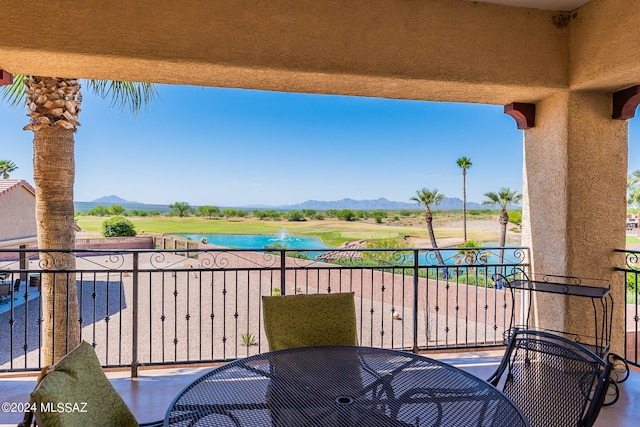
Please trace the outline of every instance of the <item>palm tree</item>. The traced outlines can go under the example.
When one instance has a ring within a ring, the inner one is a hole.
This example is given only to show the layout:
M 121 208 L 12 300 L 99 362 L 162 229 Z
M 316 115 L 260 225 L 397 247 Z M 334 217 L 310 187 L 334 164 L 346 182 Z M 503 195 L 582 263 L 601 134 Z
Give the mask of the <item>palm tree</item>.
M 632 174 L 628 176 L 627 183 L 627 185 L 628 189 L 632 190 L 637 187 L 640 182 L 640 170 L 635 170 Z
M 484 195 L 489 200 L 483 201 L 483 204 L 490 205 L 495 205 L 497 204 L 501 206 L 501 212 L 499 217 L 499 221 L 501 228 L 500 246 L 505 247 L 507 226 L 509 222 L 509 219 L 507 209 L 508 205 L 516 203 L 522 199 L 522 195 L 515 190 L 502 187 L 498 193 L 492 192 L 485 193 Z M 500 264 L 502 264 L 504 259 L 504 249 L 501 249 L 500 254 Z
M 2 173 L 3 177 L 3 179 L 8 179 L 9 177 L 9 173 L 13 172 L 14 171 L 18 168 L 15 164 L 15 163 L 9 160 L 1 160 L 0 163 L 0 173 Z
M 416 191 L 416 196 L 411 198 L 410 200 L 415 201 L 425 208 L 425 217 L 431 243 L 433 248 L 438 248 L 433 228 L 433 215 L 429 206 L 436 206 L 445 198 L 445 194 L 440 194 L 437 189 L 431 189 L 423 188 Z M 436 256 L 439 263 L 444 265 L 444 262 L 440 253 L 437 249 L 436 252 Z
M 638 211 L 640 214 L 640 188 L 632 188 L 630 191 L 629 197 L 627 201 L 628 206 L 629 205 L 633 205 Z
M 637 170 L 627 177 L 627 187 L 629 195 L 628 205 L 632 205 L 638 210 L 635 216 L 640 216 L 640 170 Z
M 467 242 L 467 212 L 466 208 L 467 204 L 466 197 L 466 170 L 472 166 L 472 161 L 468 158 L 463 156 L 456 161 L 457 166 L 462 169 L 463 183 L 463 229 L 464 241 Z
M 3 88 L 2 97 L 15 106 L 26 100 L 31 122 L 23 129 L 34 131 L 34 180 L 36 188 L 36 212 L 38 243 L 40 249 L 73 250 L 75 245 L 73 191 L 75 170 L 74 155 L 74 133 L 79 123 L 78 118 L 82 99 L 79 80 L 75 79 L 14 75 L 13 83 Z M 43 311 L 42 330 L 43 363 L 47 365 L 56 362 L 71 349 L 79 344 L 80 328 L 76 282 L 74 274 L 44 273 L 41 279 L 41 294 Z M 156 88 L 150 83 L 116 82 L 89 80 L 88 87 L 103 99 L 112 98 L 112 105 L 128 106 L 135 114 L 156 95 Z M 42 270 L 75 269 L 75 258 L 72 253 L 40 253 Z

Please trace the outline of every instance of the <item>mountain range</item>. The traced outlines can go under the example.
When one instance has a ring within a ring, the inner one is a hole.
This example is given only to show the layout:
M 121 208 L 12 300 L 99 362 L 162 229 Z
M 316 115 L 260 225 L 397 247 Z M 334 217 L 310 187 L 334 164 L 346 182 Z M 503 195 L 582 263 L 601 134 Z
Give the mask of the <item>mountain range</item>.
M 373 200 L 356 200 L 349 198 L 345 198 L 337 201 L 323 201 L 309 200 L 299 204 L 281 206 L 277 207 L 278 209 L 289 210 L 311 209 L 316 210 L 340 209 L 363 210 L 421 210 L 422 208 L 416 203 L 391 201 L 385 198 L 380 198 Z M 439 204 L 430 208 L 434 210 L 461 210 L 463 207 L 463 200 L 456 198 L 446 198 Z M 467 202 L 467 209 L 485 209 L 488 207 L 472 202 Z
M 96 203 L 106 205 L 110 205 L 117 204 L 121 205 L 134 204 L 138 205 L 142 203 L 138 202 L 132 201 L 128 201 L 119 197 L 115 195 L 112 195 L 108 196 L 104 196 L 100 198 L 94 200 L 90 203 Z
M 272 209 L 288 211 L 293 210 L 312 209 L 318 211 L 333 209 L 370 210 L 420 210 L 423 208 L 414 203 L 391 201 L 385 198 L 380 198 L 373 200 L 357 200 L 349 198 L 333 201 L 327 201 L 309 200 L 298 204 L 274 206 L 268 205 L 259 205 L 235 206 L 233 207 L 244 209 Z M 115 195 L 111 195 L 98 198 L 90 202 L 75 202 L 77 211 L 87 211 L 96 206 L 101 205 L 106 207 L 116 204 L 131 209 L 168 211 L 168 205 L 151 204 L 147 204 L 123 199 Z M 463 203 L 461 199 L 457 198 L 445 198 L 439 205 L 430 207 L 434 210 L 462 210 Z M 473 202 L 467 202 L 467 209 L 491 209 L 496 207 L 484 205 Z M 218 206 L 221 208 L 230 206 Z

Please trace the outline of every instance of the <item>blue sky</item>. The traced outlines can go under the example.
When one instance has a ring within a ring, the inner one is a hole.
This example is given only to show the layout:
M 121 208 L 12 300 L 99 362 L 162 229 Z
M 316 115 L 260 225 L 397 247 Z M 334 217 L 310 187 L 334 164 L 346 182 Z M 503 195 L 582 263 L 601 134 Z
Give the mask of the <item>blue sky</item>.
M 375 98 L 280 93 L 261 91 L 160 85 L 158 98 L 135 118 L 84 90 L 80 126 L 76 135 L 76 162 L 75 201 L 87 201 L 113 194 L 131 201 L 166 204 L 181 200 L 193 205 L 207 204 L 221 206 L 278 205 L 301 203 L 307 200 L 374 199 L 381 197 L 396 201 L 407 201 L 422 187 L 437 188 L 448 197 L 462 198 L 462 177 L 455 161 L 462 156 L 470 157 L 473 163 L 467 174 L 468 201 L 481 203 L 484 193 L 507 186 L 522 191 L 522 131 L 517 130 L 514 120 L 502 112 L 503 106 L 390 100 Z M 6 102 L 0 105 L 0 158 L 14 161 L 20 167 L 10 176 L 32 182 L 32 132 L 21 130 L 28 121 L 23 108 L 9 108 Z M 630 120 L 630 159 L 637 159 L 637 132 Z M 640 169 L 640 161 L 630 162 L 630 170 Z

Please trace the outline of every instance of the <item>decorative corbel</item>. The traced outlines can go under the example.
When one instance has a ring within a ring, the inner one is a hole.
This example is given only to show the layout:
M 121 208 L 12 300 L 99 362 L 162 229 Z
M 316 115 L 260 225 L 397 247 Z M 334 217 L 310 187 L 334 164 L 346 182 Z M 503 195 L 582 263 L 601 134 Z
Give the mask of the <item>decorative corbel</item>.
M 535 104 L 529 103 L 523 103 L 513 102 L 515 103 L 508 104 L 504 106 L 504 113 L 512 117 L 516 121 L 518 129 L 523 130 L 535 127 Z
M 0 86 L 9 85 L 13 83 L 13 78 L 12 74 L 0 69 Z
M 636 109 L 640 102 L 640 85 L 636 85 L 613 93 L 612 97 L 613 101 L 613 108 L 612 119 L 621 120 L 627 120 L 635 116 Z

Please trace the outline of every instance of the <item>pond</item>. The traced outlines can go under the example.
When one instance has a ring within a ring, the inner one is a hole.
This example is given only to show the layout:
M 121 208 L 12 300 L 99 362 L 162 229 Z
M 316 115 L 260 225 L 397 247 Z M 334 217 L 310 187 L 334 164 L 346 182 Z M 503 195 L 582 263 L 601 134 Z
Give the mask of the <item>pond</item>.
M 179 234 L 178 236 L 191 239 L 195 241 L 200 241 L 204 237 L 207 243 L 224 247 L 243 249 L 262 249 L 266 247 L 279 246 L 288 249 L 331 249 L 331 247 L 323 243 L 320 238 L 310 237 L 301 237 L 289 235 L 283 227 L 277 235 L 225 234 Z

